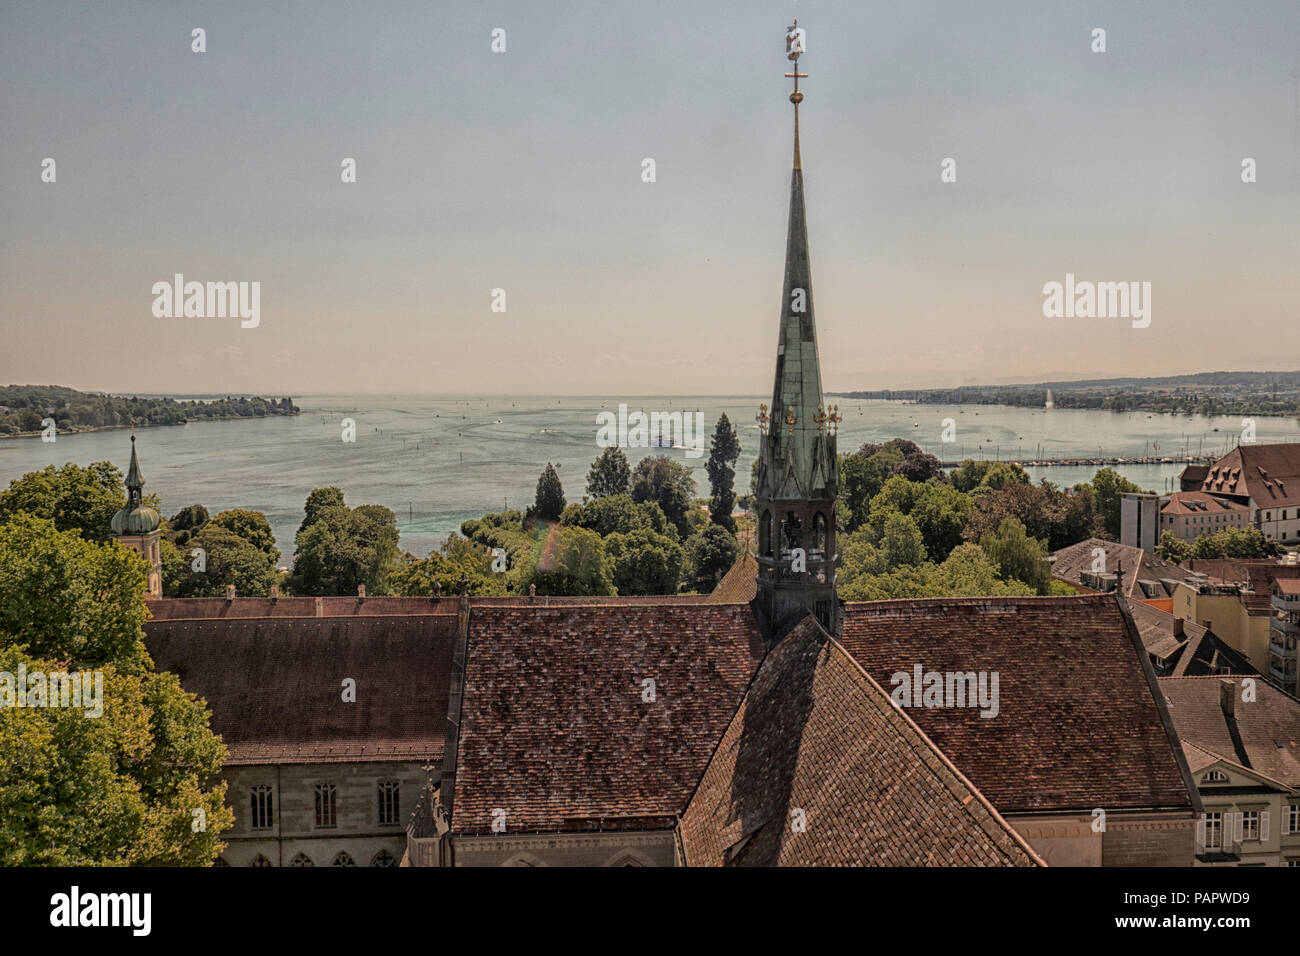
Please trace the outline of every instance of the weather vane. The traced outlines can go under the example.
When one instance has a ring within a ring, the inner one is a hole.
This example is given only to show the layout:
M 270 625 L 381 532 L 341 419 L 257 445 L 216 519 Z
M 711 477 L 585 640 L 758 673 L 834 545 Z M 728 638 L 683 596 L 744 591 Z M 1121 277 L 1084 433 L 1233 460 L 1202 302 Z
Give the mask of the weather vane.
M 799 91 L 798 82 L 799 78 L 806 78 L 808 74 L 799 72 L 798 62 L 799 56 L 806 52 L 806 34 L 804 29 L 799 27 L 796 19 L 791 26 L 787 28 L 786 40 L 787 58 L 793 62 L 792 72 L 784 74 L 787 78 L 794 78 L 794 90 L 790 96 L 790 100 L 797 107 L 803 98 L 803 94 Z

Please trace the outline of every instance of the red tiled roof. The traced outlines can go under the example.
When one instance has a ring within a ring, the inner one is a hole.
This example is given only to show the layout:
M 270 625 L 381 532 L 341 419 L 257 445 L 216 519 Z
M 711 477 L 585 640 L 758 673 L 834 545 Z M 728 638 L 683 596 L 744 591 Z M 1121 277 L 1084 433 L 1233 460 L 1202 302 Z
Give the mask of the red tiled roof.
M 1230 725 L 1220 703 L 1221 686 L 1226 677 L 1162 677 L 1158 683 L 1168 702 L 1168 709 L 1182 741 L 1278 780 L 1291 787 L 1300 787 L 1300 701 L 1262 680 L 1254 680 L 1255 701 L 1242 701 L 1241 678 L 1234 677 L 1234 726 Z
M 1071 597 L 951 598 L 875 602 L 845 605 L 842 644 L 884 688 L 892 687 L 891 676 L 920 664 L 929 672 L 999 672 L 1001 709 L 996 717 L 983 719 L 974 708 L 918 708 L 909 712 L 918 725 L 1003 814 L 1025 811 L 1155 807 L 1191 809 L 1193 805 L 1181 757 L 1154 686 L 1154 673 L 1135 629 L 1131 630 L 1113 595 L 1088 595 Z
M 1219 497 L 1200 491 L 1190 491 L 1186 492 L 1176 492 L 1169 495 L 1160 508 L 1161 515 L 1185 515 L 1243 513 L 1249 512 L 1249 505 L 1231 499 Z
M 807 620 L 777 644 L 765 660 L 726 731 L 681 821 L 681 842 L 687 865 L 794 866 L 859 865 L 902 866 L 1034 866 L 1042 861 L 838 643 L 824 637 L 814 623 Z
M 1300 443 L 1242 444 L 1211 465 L 1201 487 L 1201 491 L 1250 497 L 1257 507 L 1265 508 L 1300 504 Z
M 230 749 L 227 765 L 437 758 L 444 744 L 456 617 L 448 614 L 401 617 L 148 621 L 145 644 L 158 669 L 176 673 L 184 689 L 206 700 L 212 712 L 211 725 Z M 356 703 L 343 702 L 343 680 L 356 680 Z
M 1105 573 L 1117 574 L 1122 566 L 1124 578 L 1123 593 L 1139 598 L 1169 596 L 1162 586 L 1165 580 L 1187 580 L 1191 575 L 1188 570 L 1175 563 L 1164 561 L 1156 553 L 1108 540 L 1093 537 L 1058 550 L 1052 556 L 1051 575 L 1078 587 L 1098 592 L 1106 589 L 1091 587 L 1085 579 L 1091 577 L 1091 570 L 1098 557 L 1096 553 L 1100 549 Z M 1150 582 L 1151 588 L 1160 590 L 1160 594 L 1146 594 L 1146 588 L 1140 588 L 1141 594 L 1135 594 L 1135 589 L 1140 581 Z
M 643 827 L 642 818 L 681 814 L 765 651 L 762 638 L 748 605 L 625 605 L 556 608 L 476 607 L 471 614 L 451 825 L 453 833 L 490 833 L 495 808 L 505 809 L 507 832 Z M 648 679 L 654 681 L 654 700 L 645 700 Z
M 708 603 L 747 603 L 753 600 L 757 592 L 758 563 L 754 555 L 747 550 L 742 552 L 708 597 Z

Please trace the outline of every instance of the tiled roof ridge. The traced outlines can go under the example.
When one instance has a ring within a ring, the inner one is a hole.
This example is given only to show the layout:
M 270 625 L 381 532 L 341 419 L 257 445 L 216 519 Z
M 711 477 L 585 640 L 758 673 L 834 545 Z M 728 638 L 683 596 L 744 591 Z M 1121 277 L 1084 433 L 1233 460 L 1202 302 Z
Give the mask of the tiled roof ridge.
M 897 598 L 869 601 L 844 602 L 845 609 L 857 609 L 924 606 L 939 607 L 970 607 L 977 608 L 1017 606 L 1021 605 L 1061 603 L 1065 604 L 1104 603 L 1112 596 L 1108 593 L 1093 592 L 1084 594 L 1062 595 L 1001 595 L 958 597 Z
M 850 666 L 851 672 L 870 689 L 864 696 L 896 725 L 901 725 L 905 735 L 914 735 L 938 762 L 944 773 L 925 760 L 949 792 L 960 801 L 967 812 L 991 838 L 1000 839 L 1008 837 L 1039 866 L 1046 866 L 1045 862 L 1030 845 L 1002 816 L 983 794 L 905 711 L 894 704 L 891 697 L 883 688 L 848 651 L 813 618 L 806 618 L 801 627 L 806 626 L 809 620 L 818 625 L 828 650 L 837 655 Z M 973 813 L 966 797 L 973 797 L 985 813 L 979 814 Z
M 1252 674 L 1208 674 L 1204 675 L 1172 675 L 1159 677 L 1158 681 L 1175 680 L 1231 680 L 1235 682 L 1249 678 L 1257 681 L 1257 687 L 1261 686 L 1265 687 L 1279 695 L 1300 704 L 1300 698 L 1269 682 L 1260 675 Z
M 1196 750 L 1212 759 L 1216 762 L 1226 764 L 1245 774 L 1270 783 L 1283 790 L 1297 792 L 1298 788 L 1290 786 L 1284 782 L 1263 772 L 1256 768 L 1248 767 L 1233 759 L 1191 742 L 1184 742 L 1182 746 Z M 1202 772 L 1206 767 L 1202 767 L 1197 773 Z
M 1171 749 L 1173 758 L 1182 778 L 1194 811 L 1199 815 L 1203 810 L 1199 793 L 1181 745 L 1181 739 L 1178 733 L 1164 695 L 1159 686 L 1159 681 L 1124 593 L 1116 591 L 1112 598 L 1120 612 L 1130 644 L 1136 656 L 1150 694 L 1155 705 L 1158 717 Z

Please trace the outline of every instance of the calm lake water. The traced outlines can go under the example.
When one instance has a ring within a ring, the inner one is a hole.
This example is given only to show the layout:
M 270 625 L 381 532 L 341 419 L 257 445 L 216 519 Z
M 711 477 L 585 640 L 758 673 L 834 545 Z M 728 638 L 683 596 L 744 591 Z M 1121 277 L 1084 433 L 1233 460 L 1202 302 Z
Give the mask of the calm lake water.
M 148 492 L 157 493 L 168 516 L 189 504 L 202 503 L 212 512 L 243 507 L 266 513 L 287 565 L 306 496 L 315 487 L 335 485 L 343 489 L 349 504 L 378 503 L 397 513 L 402 548 L 424 556 L 465 519 L 532 502 L 538 475 L 548 461 L 556 464 L 569 501 L 580 500 L 591 461 L 598 455 L 596 414 L 625 402 L 634 410 L 703 412 L 708 434 L 723 411 L 740 431 L 743 451 L 738 467 L 738 489 L 745 492 L 758 434 L 754 416 L 763 397 L 623 397 L 606 401 L 588 397 L 448 398 L 368 395 L 298 397 L 299 417 L 210 422 L 139 429 L 137 443 Z M 942 459 L 1170 455 L 1226 451 L 1241 432 L 1241 418 L 1195 418 L 1101 411 L 1024 409 L 999 406 L 944 406 L 841 400 L 840 451 L 895 437 L 909 438 Z M 0 484 L 47 465 L 112 460 L 125 472 L 131 450 L 126 429 L 60 437 L 53 444 L 34 439 L 0 440 Z M 1183 465 L 1123 465 L 1117 470 L 1149 490 L 1169 490 Z M 1300 421 L 1259 417 L 1255 431 L 1259 442 L 1300 441 Z M 706 456 L 692 460 L 682 449 L 626 449 L 633 464 L 646 454 L 667 454 L 693 468 L 700 494 L 707 494 Z M 1091 479 L 1095 466 L 1031 468 L 1031 475 L 1065 485 Z M 356 420 L 356 443 L 341 441 L 343 418 Z M 945 417 L 956 421 L 956 442 L 939 441 Z

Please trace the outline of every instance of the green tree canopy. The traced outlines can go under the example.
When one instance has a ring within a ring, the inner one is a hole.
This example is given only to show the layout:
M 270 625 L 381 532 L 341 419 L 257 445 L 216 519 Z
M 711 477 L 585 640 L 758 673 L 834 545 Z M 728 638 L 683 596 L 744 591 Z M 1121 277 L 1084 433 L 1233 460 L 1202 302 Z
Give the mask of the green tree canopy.
M 587 478 L 586 494 L 594 499 L 627 494 L 630 487 L 630 468 L 626 456 L 619 447 L 611 447 L 604 450 L 600 456 L 593 462 Z
M 343 502 L 342 493 L 335 488 L 315 489 L 307 498 L 306 517 L 296 537 L 295 563 L 288 585 L 296 595 L 348 595 L 356 593 L 358 585 L 365 584 L 370 595 L 386 594 L 387 576 L 401 567 L 402 560 L 395 514 L 385 506 L 362 505 L 350 510 Z
M 644 528 L 639 528 L 626 533 L 613 533 L 604 539 L 605 553 L 613 564 L 613 580 L 619 595 L 675 595 L 682 576 L 684 550 L 675 537 Z
M 276 547 L 274 535 L 268 521 L 262 512 L 239 509 L 233 509 L 220 512 L 210 520 L 209 525 L 227 529 L 269 556 L 272 564 L 279 561 L 280 553 Z
M 734 563 L 740 551 L 740 546 L 735 536 L 720 525 L 709 523 L 699 532 L 689 537 L 686 544 L 687 565 L 691 579 L 699 593 L 710 593 Z
M 555 525 L 543 531 L 539 528 L 540 548 L 535 563 L 522 562 L 510 575 L 515 593 L 527 593 L 531 585 L 536 585 L 538 595 L 611 595 L 616 593 L 611 571 L 611 563 L 606 558 L 601 538 L 593 532 L 583 528 Z
M 209 865 L 221 848 L 220 834 L 233 824 L 233 814 L 224 806 L 225 784 L 217 782 L 226 751 L 210 730 L 206 705 L 181 689 L 175 675 L 155 672 L 143 644 L 145 564 L 139 556 L 115 544 L 92 544 L 73 532 L 59 532 L 52 522 L 24 514 L 0 525 L 0 645 L 0 670 L 13 674 L 24 666 L 30 683 L 34 672 L 98 672 L 102 694 L 97 718 L 87 706 L 0 707 L 0 865 Z
M 51 465 L 40 471 L 30 472 L 12 481 L 7 490 L 0 492 L 0 522 L 22 512 L 51 520 L 59 531 L 75 531 L 88 541 L 105 542 L 110 537 L 112 516 L 127 504 L 122 473 L 110 462 L 102 461 L 84 468 L 71 462 L 58 469 Z
M 633 474 L 632 499 L 638 503 L 650 501 L 658 504 L 667 518 L 677 530 L 683 541 L 691 534 L 691 527 L 688 514 L 692 506 L 696 485 L 689 468 L 664 456 L 647 456 L 638 463 Z
M 552 521 L 558 520 L 565 508 L 565 498 L 562 486 L 556 470 L 552 463 L 548 463 L 538 479 L 534 508 L 534 513 L 541 519 Z
M 717 421 L 711 442 L 710 455 L 705 467 L 711 486 L 710 510 L 711 521 L 723 527 L 734 535 L 737 530 L 732 515 L 735 503 L 734 481 L 735 477 L 734 466 L 742 450 L 738 437 L 727 416 L 724 412 Z
M 1006 517 L 996 532 L 986 534 L 981 538 L 979 546 L 997 568 L 999 576 L 1005 581 L 1014 581 L 1030 586 L 1037 594 L 1046 595 L 1050 590 L 1050 571 L 1046 542 L 1027 536 L 1024 524 L 1014 517 Z

